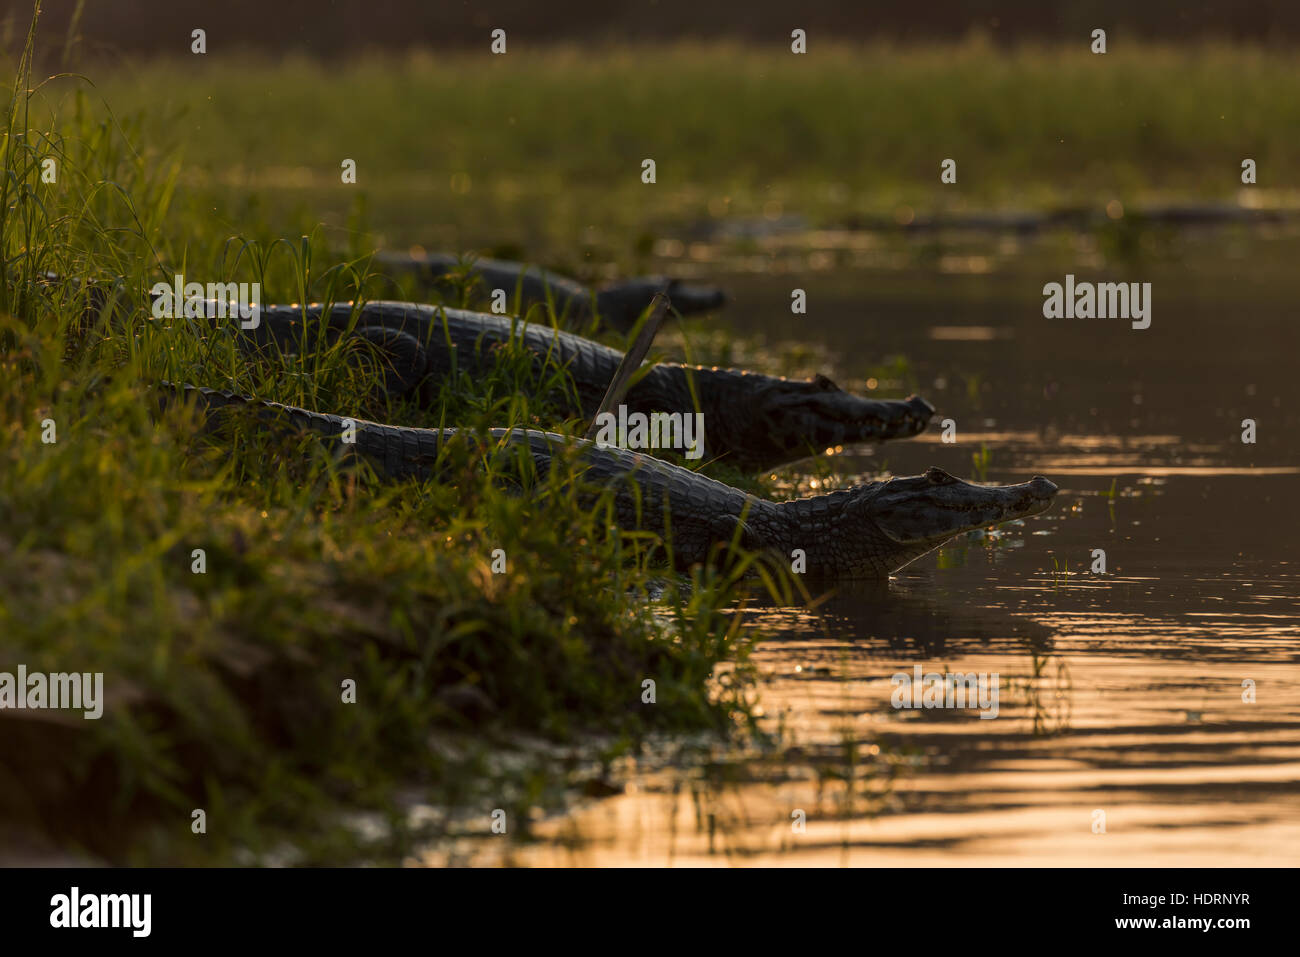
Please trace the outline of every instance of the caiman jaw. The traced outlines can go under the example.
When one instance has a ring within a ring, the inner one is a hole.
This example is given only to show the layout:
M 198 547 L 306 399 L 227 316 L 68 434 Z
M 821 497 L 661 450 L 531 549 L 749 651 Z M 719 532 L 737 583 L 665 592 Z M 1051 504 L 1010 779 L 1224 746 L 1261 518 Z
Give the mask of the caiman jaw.
M 841 389 L 825 375 L 818 375 L 808 382 L 784 380 L 779 387 L 770 389 L 762 401 L 765 408 L 765 417 L 773 435 L 784 435 L 784 445 L 794 448 L 803 445 L 818 450 L 845 443 L 874 442 L 914 436 L 925 430 L 935 410 L 931 404 L 915 395 L 903 400 L 864 398 Z
M 889 437 L 911 437 L 919 434 L 926 429 L 935 413 L 936 409 L 932 404 L 919 396 L 913 395 L 904 401 L 907 410 L 900 425 Z
M 937 468 L 931 468 L 922 476 L 890 480 L 871 496 L 868 511 L 874 523 L 887 538 L 900 545 L 925 545 L 933 547 L 960 533 L 1040 513 L 1049 507 L 1058 487 L 1045 477 L 1035 476 L 1028 482 L 1010 486 L 988 487 L 965 482 Z
M 846 394 L 847 399 L 853 404 L 848 407 L 850 422 L 846 430 L 847 441 L 868 442 L 878 442 L 890 439 L 914 437 L 924 431 L 935 411 L 931 404 L 918 396 L 914 395 L 905 400 L 869 400 Z M 838 432 L 839 422 L 831 426 Z
M 894 479 L 774 505 L 775 519 L 784 526 L 775 536 L 766 532 L 763 523 L 771 519 L 760 511 L 746 521 L 762 545 L 773 543 L 783 557 L 801 549 L 806 559 L 806 574 L 820 580 L 885 578 L 960 533 L 1042 512 L 1049 507 L 1058 487 L 1040 475 L 1019 485 L 988 487 L 962 481 L 937 468 L 931 468 L 923 475 Z

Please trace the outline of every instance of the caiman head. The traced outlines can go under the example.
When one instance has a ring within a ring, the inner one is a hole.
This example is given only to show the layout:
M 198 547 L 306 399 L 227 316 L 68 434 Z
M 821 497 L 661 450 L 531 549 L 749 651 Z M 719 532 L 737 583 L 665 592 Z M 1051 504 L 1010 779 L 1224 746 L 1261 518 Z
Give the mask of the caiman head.
M 836 531 L 841 547 L 855 552 L 849 562 L 855 566 L 855 574 L 839 577 L 884 577 L 961 533 L 1040 513 L 1049 507 L 1059 487 L 1044 477 L 1035 475 L 1029 482 L 1005 486 L 984 486 L 965 482 L 934 466 L 919 476 L 896 478 L 843 493 L 851 499 L 843 505 Z
M 780 539 L 780 553 L 787 556 L 795 548 L 806 553 L 806 574 L 819 579 L 882 579 L 959 534 L 1046 511 L 1058 489 L 1056 485 L 1040 475 L 1023 484 L 988 487 L 965 482 L 935 467 L 922 475 L 897 478 L 776 505 L 783 518 L 785 533 Z
M 805 381 L 738 374 L 733 395 L 714 414 L 720 421 L 717 427 L 708 428 L 708 447 L 713 454 L 727 453 L 727 459 L 743 467 L 762 469 L 842 445 L 911 437 L 925 430 L 935 410 L 927 401 L 914 395 L 904 400 L 867 399 L 843 390 L 824 374 Z
M 595 293 L 596 307 L 602 319 L 615 328 L 625 331 L 631 329 L 658 292 L 667 284 L 667 293 L 673 310 L 683 315 L 715 311 L 726 305 L 728 295 L 721 289 L 711 285 L 653 276 L 621 280 L 604 286 Z

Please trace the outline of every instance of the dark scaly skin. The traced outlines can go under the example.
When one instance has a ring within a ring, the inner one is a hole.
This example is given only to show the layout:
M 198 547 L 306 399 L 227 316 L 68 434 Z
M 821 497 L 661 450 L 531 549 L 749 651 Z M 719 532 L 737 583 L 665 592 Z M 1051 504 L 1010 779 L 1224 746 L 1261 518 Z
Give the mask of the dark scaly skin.
M 594 290 L 566 276 L 534 266 L 508 261 L 480 258 L 464 265 L 468 273 L 482 290 L 503 289 L 512 303 L 518 290 L 525 309 L 535 304 L 553 303 L 558 319 L 587 320 L 597 313 L 603 322 L 620 331 L 631 330 L 654 296 L 666 283 L 674 308 L 684 316 L 719 309 L 726 303 L 725 293 L 715 287 L 662 277 L 642 277 L 616 281 Z M 426 282 L 435 287 L 450 288 L 449 277 L 463 266 L 459 257 L 446 254 L 412 254 L 387 252 L 375 255 L 375 261 L 387 267 L 414 271 Z
M 956 534 L 1044 511 L 1058 488 L 1042 476 L 1020 485 L 989 488 L 963 482 L 934 467 L 922 476 L 895 479 L 813 497 L 777 503 L 764 500 L 654 457 L 578 441 L 585 482 L 613 489 L 616 518 L 621 528 L 648 530 L 668 539 L 665 510 L 671 523 L 671 542 L 675 565 L 682 569 L 709 561 L 735 537 L 748 550 L 769 553 L 778 561 L 790 563 L 796 550 L 803 550 L 807 577 L 818 579 L 885 578 Z M 380 475 L 395 480 L 437 478 L 439 451 L 458 429 L 418 429 L 355 420 L 355 444 L 348 448 L 369 460 Z M 164 402 L 192 401 L 207 420 L 218 417 L 224 408 L 252 408 L 274 427 L 313 432 L 334 443 L 345 430 L 344 418 L 209 389 L 163 385 Z M 574 440 L 542 431 L 493 429 L 492 440 L 506 446 L 526 445 L 539 472 L 544 475 L 557 451 Z
M 843 391 L 824 375 L 803 381 L 733 370 L 661 363 L 649 367 L 623 400 L 630 413 L 703 412 L 706 455 L 749 470 L 762 470 L 842 444 L 873 442 L 913 436 L 924 430 L 935 410 L 915 395 L 907 400 L 871 400 Z M 574 334 L 501 316 L 401 302 L 367 302 L 356 319 L 354 334 L 365 335 L 384 350 L 390 366 L 387 385 L 392 396 L 410 392 L 420 380 L 439 381 L 456 369 L 483 375 L 494 365 L 493 348 L 514 338 L 537 357 L 539 379 L 547 367 L 567 370 L 576 388 L 576 403 L 566 414 L 593 417 L 624 354 Z M 285 352 L 308 352 L 316 347 L 322 331 L 322 307 L 313 304 L 305 309 L 298 306 L 267 306 L 262 309 L 260 327 L 248 331 L 229 325 L 244 340 L 264 345 L 273 342 Z M 338 303 L 332 307 L 323 334 L 331 340 L 352 327 L 352 305 Z

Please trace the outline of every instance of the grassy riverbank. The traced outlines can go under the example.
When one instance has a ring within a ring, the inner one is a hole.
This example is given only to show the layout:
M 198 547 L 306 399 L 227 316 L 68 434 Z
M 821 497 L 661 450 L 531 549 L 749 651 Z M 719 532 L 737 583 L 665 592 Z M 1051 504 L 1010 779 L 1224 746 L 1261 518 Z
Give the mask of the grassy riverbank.
M 513 835 L 526 832 L 531 809 L 560 801 L 576 775 L 554 750 L 503 765 L 493 755 L 527 740 L 584 744 L 584 761 L 609 759 L 656 732 L 725 731 L 748 714 L 749 686 L 730 579 L 703 572 L 685 589 L 673 580 L 654 607 L 643 599 L 658 575 L 640 538 L 607 534 L 604 511 L 583 509 L 557 478 L 523 496 L 500 492 L 465 453 L 454 482 L 383 487 L 331 458 L 317 441 L 266 438 L 251 421 L 206 439 L 180 409 L 159 418 L 150 384 L 162 378 L 225 387 L 386 422 L 562 426 L 542 401 L 518 395 L 510 356 L 489 380 L 448 384 L 439 410 L 393 408 L 370 398 L 378 371 L 334 350 L 303 363 L 280 355 L 250 364 L 219 335 L 203 341 L 183 322 L 156 321 L 130 303 L 87 316 L 84 292 L 37 282 L 43 272 L 116 279 L 137 291 L 174 271 L 213 268 L 204 252 L 231 243 L 222 273 L 263 282 L 264 301 L 352 298 L 374 285 L 363 264 L 328 259 L 321 240 L 247 246 L 177 189 L 179 165 L 134 123 L 119 123 L 89 97 L 75 99 L 47 126 L 28 116 L 27 77 L 20 74 L 5 132 L 0 232 L 8 270 L 0 294 L 0 633 L 0 671 L 104 673 L 103 717 L 86 721 L 78 711 L 0 711 L 0 837 L 11 855 L 41 859 L 59 850 L 133 863 L 390 861 L 453 826 L 486 832 L 500 808 Z M 412 807 L 454 804 L 466 815 L 460 822 L 410 815 Z M 347 825 L 365 810 L 379 831 Z M 491 569 L 498 548 L 507 570 Z M 53 158 L 56 181 L 41 180 Z

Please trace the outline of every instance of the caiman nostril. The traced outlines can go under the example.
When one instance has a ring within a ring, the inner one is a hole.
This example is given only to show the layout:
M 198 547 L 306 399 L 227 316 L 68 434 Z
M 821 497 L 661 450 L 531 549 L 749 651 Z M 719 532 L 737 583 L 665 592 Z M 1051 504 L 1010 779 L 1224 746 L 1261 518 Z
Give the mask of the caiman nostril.
M 914 395 L 907 400 L 909 405 L 914 413 L 923 418 L 928 420 L 936 411 L 935 407 L 925 399 Z
M 933 484 L 947 484 L 958 481 L 955 477 L 941 469 L 933 466 L 926 470 L 925 476 L 928 481 Z

